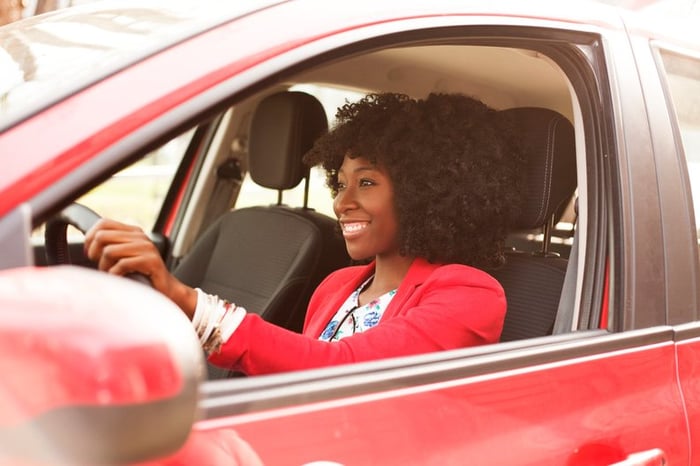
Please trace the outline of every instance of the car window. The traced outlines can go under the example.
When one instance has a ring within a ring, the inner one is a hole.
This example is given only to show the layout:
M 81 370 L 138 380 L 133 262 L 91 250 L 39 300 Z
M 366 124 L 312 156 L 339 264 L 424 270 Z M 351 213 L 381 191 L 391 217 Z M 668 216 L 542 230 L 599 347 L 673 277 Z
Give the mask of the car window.
M 154 225 L 174 175 L 182 159 L 195 130 L 191 130 L 174 138 L 150 153 L 136 163 L 120 171 L 75 201 L 90 208 L 103 217 L 110 218 L 126 223 L 137 225 L 146 231 L 150 231 Z M 37 240 L 43 236 L 43 228 L 39 228 L 34 231 L 33 235 Z M 68 236 L 83 236 L 70 226 Z
M 249 173 L 245 174 L 235 208 L 241 208 L 262 205 L 271 205 L 277 203 L 278 194 L 276 190 L 270 189 L 256 184 L 251 178 Z M 332 199 L 329 191 L 325 184 L 325 172 L 319 167 L 313 167 L 310 172 L 308 207 L 327 215 L 334 216 L 332 205 Z M 302 181 L 299 185 L 292 189 L 284 191 L 282 201 L 283 204 L 296 207 L 303 206 L 304 184 Z
M 294 85 L 290 90 L 295 91 L 302 91 L 314 96 L 321 102 L 328 117 L 330 127 L 334 125 L 336 109 L 345 103 L 358 100 L 367 93 L 333 87 L 310 84 Z M 319 167 L 313 167 L 310 171 L 308 207 L 334 218 L 330 193 L 325 183 L 325 171 Z M 235 207 L 240 208 L 259 205 L 276 204 L 278 194 L 276 190 L 266 188 L 256 184 L 251 178 L 249 174 L 246 174 L 242 183 Z M 303 205 L 304 183 L 302 182 L 295 188 L 284 192 L 282 202 L 288 205 L 297 207 Z
M 700 59 L 687 56 L 665 50 L 659 50 L 662 60 L 672 101 L 680 132 L 681 140 L 687 163 L 694 204 L 696 226 L 700 217 Z
M 138 225 L 145 230 L 151 230 L 157 217 L 173 177 L 192 137 L 192 130 L 178 136 L 152 152 L 138 162 L 117 173 L 106 182 L 100 185 L 78 200 L 103 216 Z

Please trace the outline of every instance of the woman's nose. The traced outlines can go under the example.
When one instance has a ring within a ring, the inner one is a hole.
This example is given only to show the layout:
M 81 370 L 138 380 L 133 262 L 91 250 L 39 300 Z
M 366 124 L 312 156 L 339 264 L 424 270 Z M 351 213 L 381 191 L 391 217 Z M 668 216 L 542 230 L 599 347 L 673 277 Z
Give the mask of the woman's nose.
M 357 207 L 356 193 L 354 189 L 350 187 L 345 187 L 343 190 L 338 192 L 334 200 L 333 206 L 336 214 L 340 214 L 348 211 L 353 209 Z

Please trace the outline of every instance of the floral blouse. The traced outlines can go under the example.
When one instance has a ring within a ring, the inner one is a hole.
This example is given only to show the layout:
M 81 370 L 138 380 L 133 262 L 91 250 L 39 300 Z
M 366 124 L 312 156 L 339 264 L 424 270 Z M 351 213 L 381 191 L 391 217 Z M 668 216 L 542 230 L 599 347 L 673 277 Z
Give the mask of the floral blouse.
M 318 340 L 327 341 L 337 341 L 343 338 L 366 330 L 378 324 L 385 310 L 396 293 L 396 289 L 392 290 L 362 306 L 359 303 L 359 295 L 369 284 L 373 280 L 373 275 L 364 282 L 351 294 L 328 324 L 320 336 Z

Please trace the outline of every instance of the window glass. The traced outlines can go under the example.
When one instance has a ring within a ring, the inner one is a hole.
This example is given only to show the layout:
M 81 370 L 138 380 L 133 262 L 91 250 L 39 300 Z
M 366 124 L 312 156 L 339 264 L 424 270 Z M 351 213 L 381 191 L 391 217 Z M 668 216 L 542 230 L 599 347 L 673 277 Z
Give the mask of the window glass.
M 309 189 L 309 197 L 307 206 L 319 212 L 335 218 L 332 207 L 332 200 L 329 189 L 325 186 L 325 174 L 324 170 L 318 167 L 314 167 L 310 170 Z M 277 204 L 278 192 L 274 190 L 257 185 L 251 178 L 249 173 L 246 172 L 236 204 L 236 208 L 255 206 Z M 303 206 L 304 186 L 303 180 L 297 187 L 283 192 L 282 203 L 294 207 Z
M 323 105 L 329 120 L 329 128 L 335 123 L 335 115 L 337 108 L 348 102 L 354 102 L 363 97 L 366 93 L 333 87 L 307 84 L 294 86 L 289 90 L 296 91 L 301 91 L 315 96 Z M 309 187 L 309 196 L 308 207 L 312 208 L 321 213 L 334 217 L 330 192 L 325 183 L 325 172 L 320 167 L 313 167 L 310 172 Z M 277 191 L 262 187 L 254 183 L 247 173 L 241 187 L 236 203 L 237 208 L 259 205 L 277 204 Z M 303 206 L 304 184 L 302 181 L 296 188 L 283 192 L 283 203 L 294 207 Z
M 670 92 L 681 135 L 682 143 L 686 158 L 694 203 L 696 226 L 700 218 L 700 58 L 693 58 L 665 50 L 660 50 Z
M 174 175 L 185 153 L 194 132 L 194 129 L 178 136 L 152 152 L 138 162 L 120 171 L 76 201 L 90 208 L 103 217 L 107 217 L 126 223 L 137 225 L 147 231 L 152 230 Z M 38 228 L 32 236 L 43 239 L 43 228 Z M 69 237 L 83 236 L 71 227 L 68 231 Z

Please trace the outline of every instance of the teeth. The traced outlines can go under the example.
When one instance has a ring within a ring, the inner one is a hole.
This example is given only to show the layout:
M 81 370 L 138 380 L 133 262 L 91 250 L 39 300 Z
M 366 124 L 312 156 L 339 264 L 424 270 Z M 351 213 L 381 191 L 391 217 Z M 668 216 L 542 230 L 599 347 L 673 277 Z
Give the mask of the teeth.
M 343 224 L 343 230 L 346 232 L 354 232 L 359 231 L 365 228 L 366 228 L 367 224 L 365 223 L 345 223 L 347 224 Z

